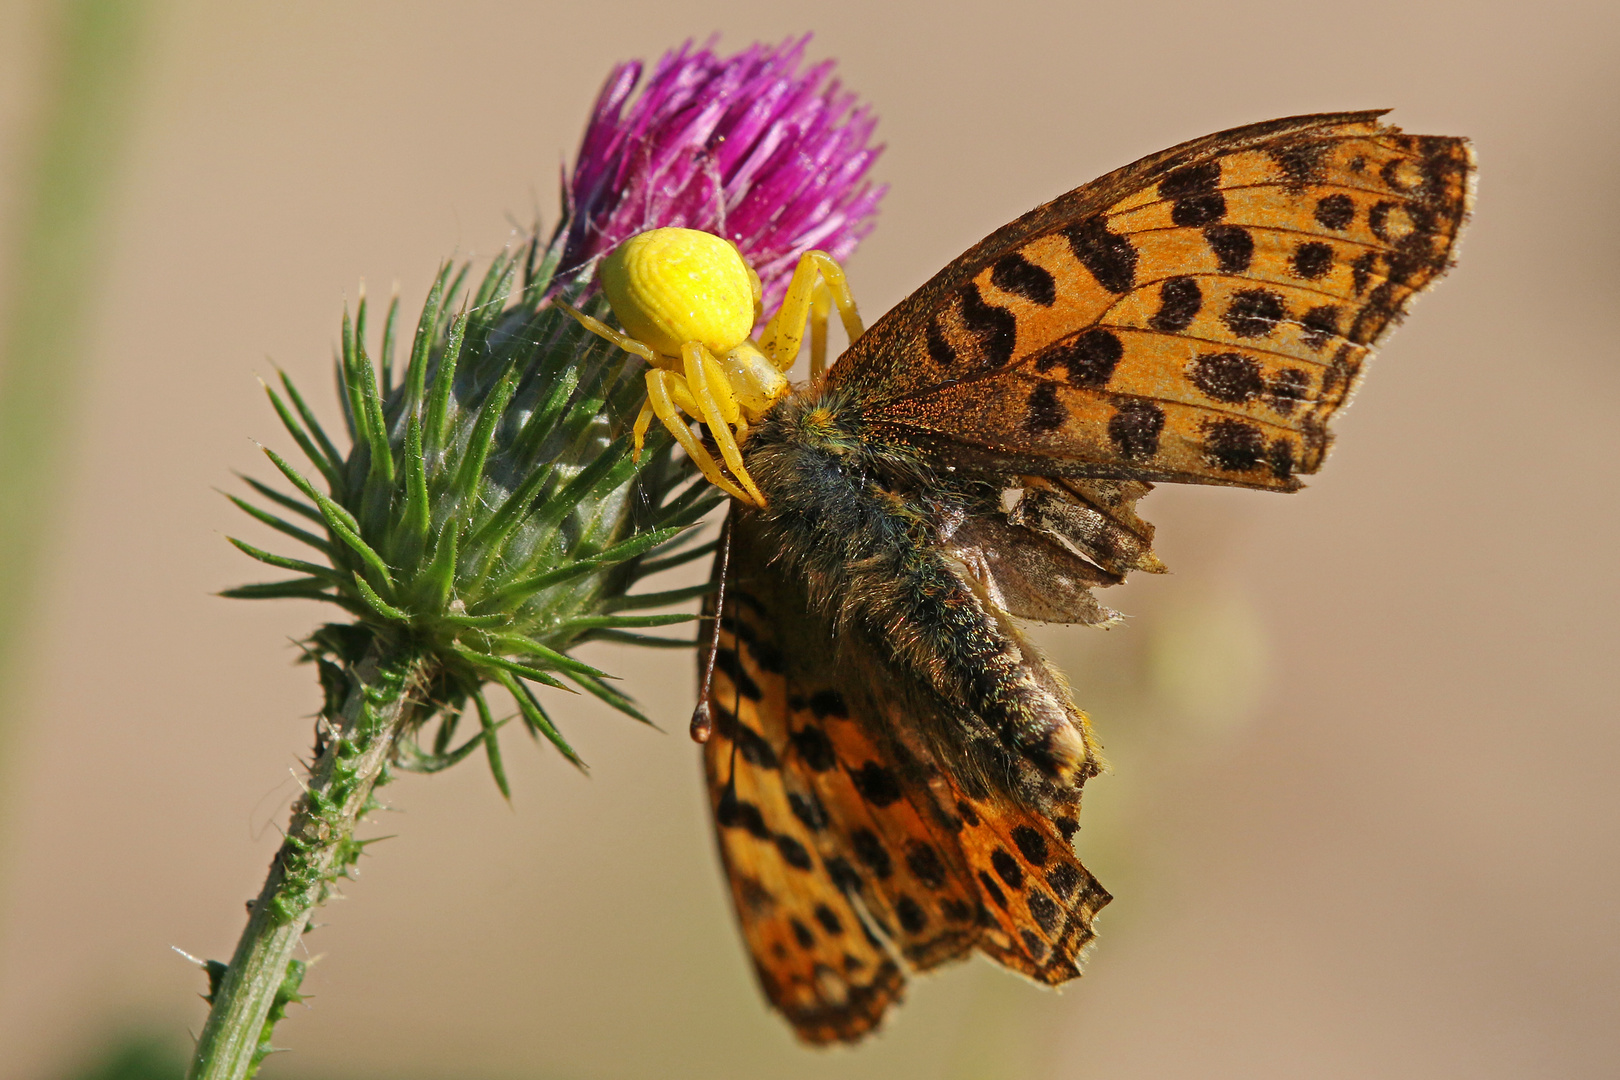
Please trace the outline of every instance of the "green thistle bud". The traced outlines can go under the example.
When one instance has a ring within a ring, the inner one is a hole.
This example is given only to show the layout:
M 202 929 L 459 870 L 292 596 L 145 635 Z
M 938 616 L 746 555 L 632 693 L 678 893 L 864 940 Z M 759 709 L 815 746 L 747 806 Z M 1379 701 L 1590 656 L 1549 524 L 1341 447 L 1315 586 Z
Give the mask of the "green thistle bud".
M 654 438 L 638 461 L 631 456 L 629 429 L 645 393 L 638 360 L 591 337 L 549 299 L 556 294 L 578 301 L 589 280 L 553 281 L 558 247 L 542 250 L 539 239 L 496 259 L 471 297 L 466 295 L 467 268 L 443 267 L 428 296 L 403 370 L 395 377 L 397 298 L 385 317 L 377 363 L 368 350 L 366 300 L 344 321 L 338 375 L 352 450 L 342 456 L 285 374 L 269 399 L 330 494 L 271 449 L 264 452 L 299 493 L 294 497 L 253 482 L 260 496 L 320 527 L 315 533 L 277 513 L 232 499 L 255 518 L 315 549 L 322 561 L 290 558 L 232 539 L 244 553 L 300 576 L 231 590 L 225 595 L 248 598 L 304 597 L 331 601 L 358 617 L 354 627 L 329 627 L 310 639 L 309 652 L 326 670 L 327 714 L 335 723 L 349 692 L 338 671 L 380 645 L 417 658 L 417 714 L 402 733 L 394 764 L 411 770 L 436 772 L 482 745 L 504 794 L 508 791 L 483 685 L 494 682 L 512 693 L 526 726 L 580 763 L 530 684 L 588 691 L 636 719 L 646 719 L 600 670 L 567 655 L 580 642 L 603 639 L 673 643 L 640 631 L 694 618 L 687 613 L 645 614 L 692 599 L 702 588 L 632 595 L 641 577 L 702 555 L 702 546 L 676 550 L 679 535 L 718 503 L 721 493 L 691 481 L 692 471 L 667 437 Z M 455 727 L 471 703 L 481 730 L 453 748 Z M 426 746 L 413 737 L 422 723 L 438 717 L 439 727 Z

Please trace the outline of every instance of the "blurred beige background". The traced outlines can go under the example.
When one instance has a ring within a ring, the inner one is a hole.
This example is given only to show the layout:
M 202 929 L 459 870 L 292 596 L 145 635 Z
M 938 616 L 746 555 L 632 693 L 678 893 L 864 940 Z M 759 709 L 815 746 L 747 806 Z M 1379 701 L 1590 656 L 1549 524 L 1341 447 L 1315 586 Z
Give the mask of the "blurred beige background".
M 363 874 L 310 937 L 312 1002 L 280 1027 L 268 1077 L 591 1077 L 1599 1078 L 1620 1075 L 1620 729 L 1616 621 L 1620 376 L 1614 331 L 1620 252 L 1620 10 L 1611 3 L 1113 3 L 878 4 L 840 0 L 780 9 L 710 2 L 158 3 L 132 146 L 113 211 L 69 495 L 37 625 L 0 835 L 0 1078 L 55 1076 L 124 1025 L 154 1026 L 179 1042 L 202 1021 L 201 975 L 175 952 L 227 957 L 277 841 L 318 696 L 290 643 L 324 614 L 312 605 L 232 603 L 210 593 L 261 576 L 223 537 L 266 538 L 212 489 L 269 473 L 252 440 L 289 448 L 254 379 L 282 365 L 323 400 L 342 306 L 361 280 L 415 309 L 442 257 L 486 258 L 556 199 L 556 180 L 608 65 L 720 29 L 726 49 L 814 28 L 812 49 L 878 108 L 888 200 L 850 275 L 870 318 L 964 248 L 1035 203 L 1148 152 L 1225 126 L 1299 112 L 1391 105 L 1408 131 L 1472 135 L 1482 163 L 1478 210 L 1455 271 L 1392 339 L 1339 431 L 1334 460 L 1302 495 L 1162 489 L 1145 502 L 1174 575 L 1128 586 L 1108 599 L 1134 616 L 1122 630 L 1041 632 L 1096 721 L 1116 771 L 1091 785 L 1080 851 L 1116 894 L 1086 978 L 1053 995 L 977 962 L 922 980 L 884 1036 L 853 1051 L 803 1051 L 758 998 L 722 892 L 686 723 L 693 685 L 687 656 L 598 654 L 673 733 L 661 736 L 585 699 L 556 710 L 595 773 L 585 781 L 547 749 L 509 740 L 510 809 L 479 764 L 394 785 Z M 0 215 L 11 215 L 48 5 L 0 7 Z

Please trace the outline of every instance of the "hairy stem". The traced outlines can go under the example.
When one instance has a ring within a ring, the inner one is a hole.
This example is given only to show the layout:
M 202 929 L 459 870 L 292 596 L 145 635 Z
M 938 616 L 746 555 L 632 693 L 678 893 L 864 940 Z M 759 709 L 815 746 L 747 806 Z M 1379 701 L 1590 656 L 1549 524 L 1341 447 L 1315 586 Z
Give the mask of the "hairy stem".
M 296 1000 L 296 973 L 302 971 L 293 956 L 315 907 L 325 901 L 333 882 L 353 864 L 361 850 L 353 835 L 357 821 L 372 805 L 372 792 L 390 758 L 397 736 L 412 720 L 419 705 L 410 697 L 420 678 L 420 660 L 413 649 L 379 638 L 347 672 L 348 690 L 339 721 L 327 727 L 317 745 L 318 755 L 304 794 L 294 806 L 287 836 L 277 853 L 229 965 L 215 974 L 210 1014 L 198 1039 L 188 1080 L 236 1080 L 253 1075 L 269 1048 L 270 1032 L 288 1000 Z

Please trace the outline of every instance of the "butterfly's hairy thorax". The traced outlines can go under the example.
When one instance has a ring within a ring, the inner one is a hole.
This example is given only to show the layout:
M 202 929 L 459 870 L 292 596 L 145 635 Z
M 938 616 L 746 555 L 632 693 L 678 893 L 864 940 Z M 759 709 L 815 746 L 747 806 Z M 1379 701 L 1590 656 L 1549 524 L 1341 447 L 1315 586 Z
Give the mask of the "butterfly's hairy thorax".
M 1100 767 L 1084 716 L 1073 705 L 1061 680 L 1013 625 L 994 590 L 995 572 L 970 565 L 961 538 L 979 536 L 1005 518 L 997 485 L 935 473 L 905 445 L 884 441 L 865 428 L 847 393 L 800 394 L 778 405 L 748 445 L 748 464 L 767 496 L 767 507 L 754 512 L 773 559 L 803 583 L 812 609 L 854 671 L 871 655 L 903 678 L 873 689 L 890 707 L 933 719 L 920 732 L 928 752 L 944 762 L 977 793 L 997 792 L 1049 813 L 1073 813 L 1081 784 Z

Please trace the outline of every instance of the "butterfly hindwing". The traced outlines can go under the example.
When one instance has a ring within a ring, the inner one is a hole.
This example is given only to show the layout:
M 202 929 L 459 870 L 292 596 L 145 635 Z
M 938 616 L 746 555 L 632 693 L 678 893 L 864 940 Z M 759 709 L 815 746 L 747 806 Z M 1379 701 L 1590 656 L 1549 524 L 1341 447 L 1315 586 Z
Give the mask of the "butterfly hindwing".
M 827 625 L 811 612 L 804 591 L 767 560 L 745 514 L 732 517 L 731 567 L 709 700 L 715 723 L 704 757 L 719 842 L 743 932 L 767 996 L 808 1042 L 852 1041 L 871 1029 L 903 994 L 904 970 L 927 970 L 977 949 L 1041 981 L 1057 983 L 1078 975 L 1078 953 L 1091 938 L 1091 920 L 1108 896 L 1075 858 L 1062 827 L 1028 809 L 968 797 L 914 736 L 918 719 L 899 714 L 877 664 L 836 649 Z
M 1094 937 L 1093 919 L 1111 897 L 1074 855 L 1070 842 L 1079 821 L 1073 816 L 1051 820 L 1035 815 L 1013 812 L 1000 803 L 959 798 L 956 806 L 963 823 L 960 843 L 985 900 L 987 917 L 998 933 L 986 934 L 979 946 L 992 958 L 1039 981 L 1054 985 L 1079 976 L 1080 955 Z
M 714 725 L 704 756 L 717 839 L 743 934 L 765 994 L 808 1042 L 855 1039 L 876 1025 L 889 1005 L 902 997 L 903 976 L 886 946 L 873 932 L 849 891 L 818 854 L 818 834 L 826 825 L 789 734 L 786 685 L 773 646 L 771 624 L 750 610 L 751 595 L 741 584 L 732 590 L 720 636 L 710 697 Z
M 1464 139 L 1404 135 L 1364 113 L 1293 118 L 1220 133 L 1143 160 L 1043 206 L 979 244 L 873 327 L 835 366 L 829 383 L 853 388 L 869 421 L 933 447 L 943 460 L 1008 472 L 1224 483 L 1293 490 L 1299 474 L 1317 471 L 1328 447 L 1327 420 L 1345 402 L 1372 347 L 1416 293 L 1444 272 L 1467 211 L 1472 160 Z

